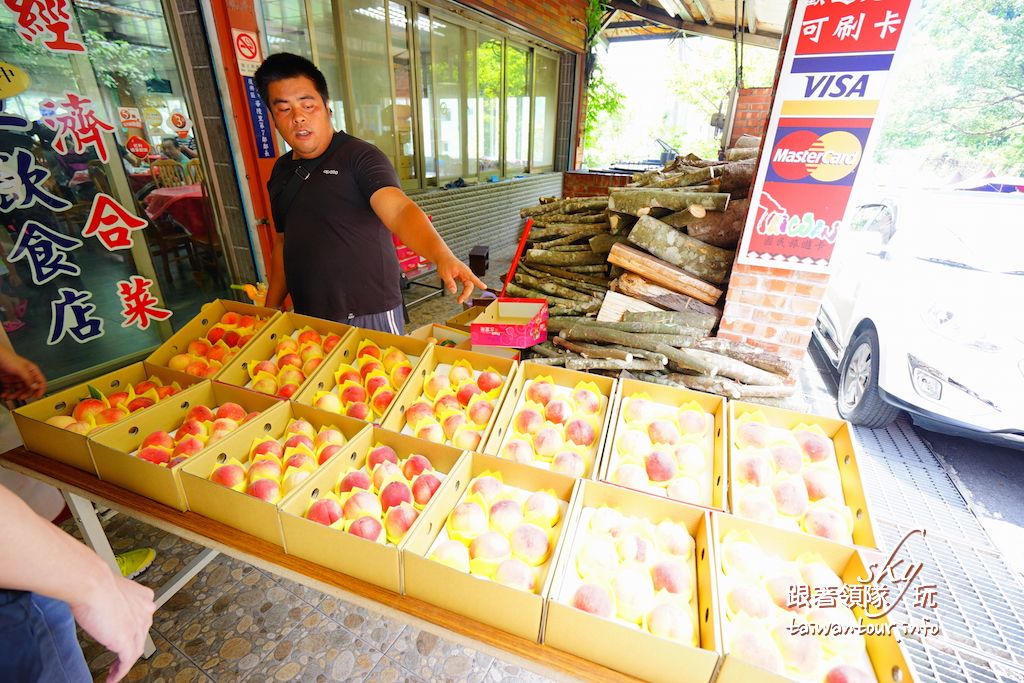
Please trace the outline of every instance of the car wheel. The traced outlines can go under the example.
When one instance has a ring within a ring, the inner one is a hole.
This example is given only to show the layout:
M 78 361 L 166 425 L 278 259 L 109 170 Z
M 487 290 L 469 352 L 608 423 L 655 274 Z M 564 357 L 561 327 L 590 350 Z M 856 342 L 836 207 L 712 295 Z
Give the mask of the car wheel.
M 894 421 L 900 411 L 882 399 L 878 389 L 878 365 L 879 347 L 877 333 L 871 328 L 862 331 L 848 347 L 840 365 L 840 376 L 837 400 L 838 412 L 846 419 L 855 424 L 873 428 L 885 427 Z

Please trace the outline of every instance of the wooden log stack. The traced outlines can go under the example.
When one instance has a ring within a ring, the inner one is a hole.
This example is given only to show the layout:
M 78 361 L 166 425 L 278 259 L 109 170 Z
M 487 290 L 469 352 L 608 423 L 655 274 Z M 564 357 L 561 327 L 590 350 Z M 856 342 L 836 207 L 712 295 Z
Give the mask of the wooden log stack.
M 783 398 L 794 392 L 792 364 L 760 348 L 712 336 L 719 321 L 737 244 L 749 209 L 747 197 L 753 179 L 758 141 L 746 140 L 741 152 L 725 155 L 739 161 L 710 161 L 691 155 L 677 158 L 660 170 L 636 174 L 629 186 L 609 189 L 609 196 L 544 200 L 520 213 L 534 220 L 525 252 L 506 291 L 513 296 L 544 298 L 549 302 L 549 342 L 532 347 L 532 361 L 616 376 L 625 371 L 641 379 L 739 398 Z

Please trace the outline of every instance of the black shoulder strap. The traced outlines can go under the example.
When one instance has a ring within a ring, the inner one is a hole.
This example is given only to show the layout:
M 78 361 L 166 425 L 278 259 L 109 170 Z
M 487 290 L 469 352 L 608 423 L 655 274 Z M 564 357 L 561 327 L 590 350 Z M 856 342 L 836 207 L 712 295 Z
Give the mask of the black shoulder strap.
M 335 134 L 330 145 L 324 153 L 315 159 L 305 160 L 297 166 L 291 174 L 283 173 L 273 187 L 268 188 L 270 192 L 271 208 L 276 230 L 283 233 L 285 226 L 285 219 L 292 204 L 303 185 L 304 181 L 310 177 L 322 163 L 328 157 L 340 146 L 343 136 Z

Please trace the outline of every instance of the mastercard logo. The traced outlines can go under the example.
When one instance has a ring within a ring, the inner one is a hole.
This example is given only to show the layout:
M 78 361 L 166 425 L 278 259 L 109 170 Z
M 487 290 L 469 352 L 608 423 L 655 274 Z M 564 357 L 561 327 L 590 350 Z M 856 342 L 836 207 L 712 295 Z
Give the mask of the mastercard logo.
M 847 131 L 832 131 L 822 135 L 809 131 L 798 131 L 787 135 L 778 142 L 772 154 L 771 168 L 781 178 L 787 180 L 800 180 L 809 177 L 821 182 L 832 182 L 840 180 L 853 173 L 862 157 L 863 148 L 859 138 Z

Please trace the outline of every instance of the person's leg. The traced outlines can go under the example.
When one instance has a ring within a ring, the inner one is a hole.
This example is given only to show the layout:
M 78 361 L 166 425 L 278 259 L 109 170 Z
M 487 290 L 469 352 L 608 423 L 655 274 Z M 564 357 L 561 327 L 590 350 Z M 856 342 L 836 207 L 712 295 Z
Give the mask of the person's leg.
M 371 329 L 401 336 L 404 335 L 404 329 L 403 308 L 401 305 L 393 309 L 386 312 L 357 316 L 346 322 L 352 325 L 366 329 Z
M 75 622 L 70 609 L 66 603 L 33 593 L 31 615 L 32 623 L 39 645 L 44 670 L 38 681 L 56 681 L 62 683 L 87 683 L 93 681 L 77 637 Z

